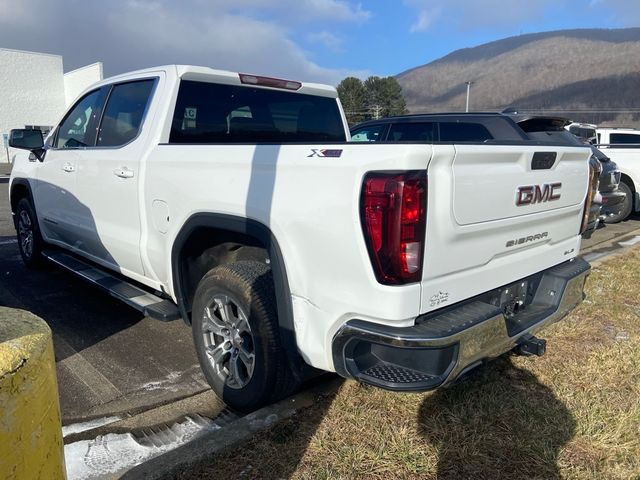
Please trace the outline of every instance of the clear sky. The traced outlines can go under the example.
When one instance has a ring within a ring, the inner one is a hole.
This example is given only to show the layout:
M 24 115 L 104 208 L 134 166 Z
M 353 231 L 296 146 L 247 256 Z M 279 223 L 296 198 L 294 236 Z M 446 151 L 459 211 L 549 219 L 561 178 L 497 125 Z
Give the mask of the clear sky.
M 344 76 L 392 75 L 429 62 L 456 50 L 519 34 L 570 28 L 616 28 L 640 26 L 640 0 L 635 0 L 343 0 L 0 0 L 0 47 L 63 54 L 66 71 L 97 61 L 103 61 L 106 76 L 134 69 L 169 63 L 197 64 L 218 68 L 336 84 Z

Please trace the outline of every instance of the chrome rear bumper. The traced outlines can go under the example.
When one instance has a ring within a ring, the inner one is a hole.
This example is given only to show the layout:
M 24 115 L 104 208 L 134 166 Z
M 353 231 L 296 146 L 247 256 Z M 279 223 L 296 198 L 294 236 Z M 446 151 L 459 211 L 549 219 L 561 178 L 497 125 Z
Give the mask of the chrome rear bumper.
M 431 390 L 449 383 L 484 361 L 507 352 L 546 326 L 563 318 L 583 300 L 584 284 L 590 270 L 589 264 L 580 257 L 459 304 L 418 317 L 413 327 L 399 328 L 358 320 L 352 320 L 343 325 L 333 339 L 333 359 L 336 370 L 341 376 L 355 378 L 366 383 L 393 390 L 420 391 Z M 523 305 L 515 315 L 494 301 L 511 288 L 523 285 Z

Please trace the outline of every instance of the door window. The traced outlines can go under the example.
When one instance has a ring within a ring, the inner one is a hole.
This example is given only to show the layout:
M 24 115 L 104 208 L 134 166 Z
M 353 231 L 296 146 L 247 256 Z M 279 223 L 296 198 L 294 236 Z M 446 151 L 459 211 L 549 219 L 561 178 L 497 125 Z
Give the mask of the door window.
M 138 135 L 146 108 L 150 98 L 154 83 L 152 79 L 114 85 L 110 93 L 98 134 L 97 146 L 121 146 L 127 144 Z
M 616 133 L 610 133 L 610 144 L 615 144 L 617 148 L 638 148 L 640 145 L 640 134 Z
M 96 134 L 96 128 L 99 117 L 99 111 L 102 105 L 103 99 L 103 90 L 96 90 L 91 92 L 78 101 L 60 125 L 55 144 L 55 147 L 60 149 L 69 148 L 83 148 L 94 145 Z
M 381 135 L 384 125 L 379 123 L 378 125 L 374 125 L 363 127 L 357 130 L 355 130 L 351 136 L 351 141 L 356 142 L 374 142 L 382 140 Z
M 477 123 L 449 122 L 442 122 L 439 124 L 440 130 L 440 141 L 445 142 L 483 142 L 494 138 L 484 125 Z
M 411 122 L 409 123 L 400 123 L 392 125 L 388 137 L 390 141 L 430 142 L 437 141 L 437 124 L 434 122 Z

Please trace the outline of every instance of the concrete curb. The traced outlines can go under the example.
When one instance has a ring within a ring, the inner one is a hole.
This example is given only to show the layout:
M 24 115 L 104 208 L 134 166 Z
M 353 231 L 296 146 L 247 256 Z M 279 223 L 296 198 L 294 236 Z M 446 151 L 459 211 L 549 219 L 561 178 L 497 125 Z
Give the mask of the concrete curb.
M 593 246 L 580 252 L 580 256 L 584 258 L 594 267 L 599 265 L 609 260 L 625 254 L 636 247 L 639 243 L 628 245 L 622 245 L 620 244 L 640 237 L 640 229 L 637 229 Z
M 316 402 L 318 397 L 330 394 L 336 391 L 344 383 L 342 378 L 332 378 L 292 397 L 266 407 L 240 418 L 221 429 L 204 435 L 184 445 L 150 460 L 133 468 L 119 478 L 129 480 L 136 480 L 140 479 L 153 480 L 172 477 L 202 462 L 209 460 L 214 454 L 230 447 L 281 421 L 290 417 L 305 408 L 313 406 Z
M 65 469 L 54 355 L 51 330 L 43 320 L 26 311 L 4 307 L 0 308 L 0 476 L 8 478 L 34 478 L 65 479 Z
M 633 250 L 640 249 L 640 243 L 637 244 L 629 247 L 620 248 L 594 260 L 590 262 L 592 268 L 596 268 L 603 264 L 607 262 L 626 255 L 628 253 Z

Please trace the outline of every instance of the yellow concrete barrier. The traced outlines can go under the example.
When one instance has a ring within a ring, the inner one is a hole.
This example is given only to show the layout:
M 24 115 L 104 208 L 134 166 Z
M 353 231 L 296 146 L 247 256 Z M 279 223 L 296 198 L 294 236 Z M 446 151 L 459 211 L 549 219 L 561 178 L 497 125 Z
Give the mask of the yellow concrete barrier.
M 55 364 L 51 331 L 45 322 L 31 313 L 20 310 L 0 307 L 0 479 L 35 480 L 40 479 L 53 480 L 65 478 L 64 458 Z

